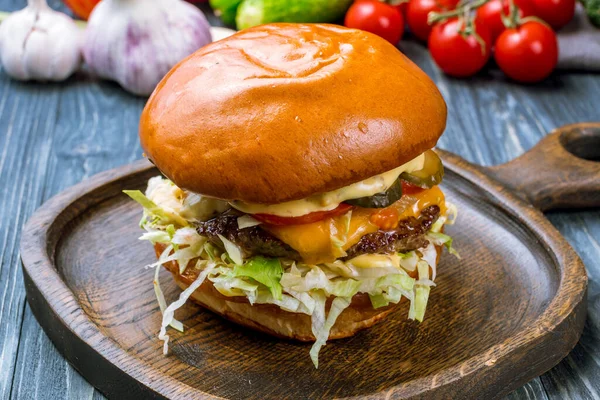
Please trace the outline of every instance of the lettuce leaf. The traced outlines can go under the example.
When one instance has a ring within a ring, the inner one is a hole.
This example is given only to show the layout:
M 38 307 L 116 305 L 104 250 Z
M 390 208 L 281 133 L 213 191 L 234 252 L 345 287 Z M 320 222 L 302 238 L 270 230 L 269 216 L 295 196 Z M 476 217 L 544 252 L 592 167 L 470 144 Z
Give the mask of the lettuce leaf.
M 153 245 L 157 243 L 170 244 L 171 242 L 171 238 L 168 232 L 160 230 L 152 230 L 154 231 L 149 231 L 144 233 L 139 239 L 140 240 L 146 240 L 150 241 Z
M 259 225 L 261 224 L 261 222 L 257 220 L 250 215 L 249 214 L 245 214 L 245 215 L 238 217 L 237 220 L 238 227 L 239 229 L 243 229 Z
M 230 259 L 237 265 L 243 265 L 243 257 L 241 249 L 237 245 L 230 241 L 222 235 L 218 233 L 218 236 L 224 244 L 225 250 Z
M 325 321 L 321 328 L 315 331 L 313 326 L 313 333 L 317 339 L 310 351 L 310 356 L 316 369 L 318 367 L 318 357 L 321 347 L 325 345 L 328 339 L 330 331 L 340 314 L 351 304 L 351 297 L 336 297 L 332 302 L 329 312 Z
M 361 282 L 353 279 L 340 279 L 332 280 L 328 278 L 324 271 L 320 268 L 311 268 L 303 277 L 297 269 L 293 269 L 289 272 L 283 274 L 280 282 L 285 287 L 286 291 L 309 292 L 312 290 L 323 290 L 326 295 L 332 295 L 338 297 L 350 297 L 357 293 L 361 285 Z
M 167 326 L 171 325 L 175 319 L 174 314 L 177 309 L 183 306 L 196 289 L 198 289 L 215 266 L 215 263 L 211 262 L 199 275 L 195 281 L 181 293 L 178 300 L 172 303 L 164 310 L 162 322 L 159 334 L 159 339 L 164 341 L 163 352 L 166 356 L 168 349 L 169 335 L 166 334 L 166 330 Z
M 173 222 L 180 226 L 187 226 L 188 224 L 186 220 L 177 214 L 172 212 L 167 211 L 157 205 L 149 199 L 139 190 L 123 190 L 123 193 L 126 194 L 135 201 L 141 205 L 149 216 L 153 217 L 153 223 L 158 223 L 162 225 L 168 224 L 169 222 Z
M 242 265 L 236 265 L 234 269 L 234 276 L 241 277 L 249 277 L 266 286 L 275 300 L 282 300 L 282 287 L 280 281 L 283 274 L 283 269 L 280 260 L 276 258 L 268 258 L 261 256 L 256 256 Z
M 456 250 L 452 246 L 453 240 L 450 236 L 443 233 L 437 232 L 428 232 L 427 237 L 430 241 L 436 245 L 444 245 L 448 249 L 449 253 L 455 256 L 460 259 L 460 256 Z
M 418 282 L 422 280 L 429 280 L 429 264 L 424 261 L 419 261 L 417 269 L 418 269 L 418 273 L 419 281 L 415 282 L 414 294 L 414 298 L 410 306 L 408 318 L 422 322 L 424 317 L 430 291 L 430 286 Z

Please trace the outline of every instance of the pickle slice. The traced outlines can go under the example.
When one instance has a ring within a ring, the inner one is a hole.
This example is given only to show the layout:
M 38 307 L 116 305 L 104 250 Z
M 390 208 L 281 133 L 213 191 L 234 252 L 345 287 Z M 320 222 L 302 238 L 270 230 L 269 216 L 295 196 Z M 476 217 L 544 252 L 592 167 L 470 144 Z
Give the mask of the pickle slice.
M 420 170 L 409 173 L 405 172 L 400 175 L 400 179 L 422 188 L 430 188 L 441 183 L 444 175 L 444 170 L 442 162 L 438 155 L 433 150 L 429 150 L 424 153 L 425 158 L 424 163 L 424 167 Z
M 384 192 L 378 193 L 374 195 L 355 199 L 347 200 L 344 202 L 346 203 L 360 207 L 367 208 L 384 208 L 389 206 L 399 200 L 402 196 L 402 184 L 400 179 L 398 179 Z

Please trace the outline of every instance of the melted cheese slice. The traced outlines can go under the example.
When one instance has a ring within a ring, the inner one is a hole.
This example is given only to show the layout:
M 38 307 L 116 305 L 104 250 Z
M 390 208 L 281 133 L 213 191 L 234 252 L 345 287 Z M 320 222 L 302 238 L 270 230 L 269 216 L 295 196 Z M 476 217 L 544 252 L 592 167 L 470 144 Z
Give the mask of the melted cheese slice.
M 339 216 L 308 224 L 284 226 L 276 226 L 260 225 L 262 227 L 300 253 L 304 262 L 308 264 L 315 264 L 332 262 L 343 255 L 343 251 L 348 249 L 357 243 L 366 234 L 376 232 L 379 228 L 370 221 L 370 216 L 382 209 L 355 208 L 352 213 L 345 243 L 340 248 L 332 240 L 332 235 L 345 229 L 344 216 Z M 398 221 L 410 217 L 418 217 L 422 209 L 432 205 L 438 205 L 440 209 L 440 215 L 446 215 L 445 197 L 441 190 L 436 186 L 428 190 L 415 194 L 405 196 L 389 207 L 397 209 L 399 215 Z
M 333 191 L 317 194 L 304 199 L 297 200 L 271 205 L 234 201 L 230 203 L 234 208 L 249 214 L 269 214 L 284 217 L 295 217 L 318 211 L 328 211 L 334 209 L 341 203 L 346 200 L 371 196 L 386 191 L 397 179 L 402 172 L 412 172 L 423 169 L 425 156 L 422 154 L 405 164 L 395 169 L 339 189 Z

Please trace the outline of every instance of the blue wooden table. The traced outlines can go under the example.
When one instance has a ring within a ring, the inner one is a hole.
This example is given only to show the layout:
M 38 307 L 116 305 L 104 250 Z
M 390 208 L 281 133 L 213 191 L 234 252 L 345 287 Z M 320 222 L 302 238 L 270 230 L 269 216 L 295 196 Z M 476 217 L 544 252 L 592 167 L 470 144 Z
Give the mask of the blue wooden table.
M 34 318 L 26 302 L 18 251 L 21 228 L 29 216 L 45 201 L 60 191 L 101 171 L 131 162 L 141 157 L 137 131 L 139 115 L 146 100 L 129 95 L 114 84 L 95 81 L 82 73 L 61 84 L 33 84 L 14 82 L 0 71 L 0 399 L 102 399 L 102 395 L 86 382 L 57 352 Z M 549 131 L 564 124 L 600 120 L 600 75 L 577 73 L 556 73 L 542 84 L 523 86 L 508 81 L 496 70 L 467 81 L 451 79 L 441 74 L 420 44 L 407 42 L 400 47 L 436 81 L 449 106 L 448 127 L 438 146 L 452 151 L 475 163 L 489 165 L 506 162 L 527 150 Z M 509 395 L 509 399 L 600 399 L 600 210 L 573 210 L 547 214 L 550 220 L 570 242 L 585 262 L 589 276 L 589 314 L 582 339 L 568 357 L 552 370 Z M 11 11 L 22 8 L 26 0 L 0 0 L 0 10 Z M 49 2 L 54 9 L 63 8 L 59 0 Z

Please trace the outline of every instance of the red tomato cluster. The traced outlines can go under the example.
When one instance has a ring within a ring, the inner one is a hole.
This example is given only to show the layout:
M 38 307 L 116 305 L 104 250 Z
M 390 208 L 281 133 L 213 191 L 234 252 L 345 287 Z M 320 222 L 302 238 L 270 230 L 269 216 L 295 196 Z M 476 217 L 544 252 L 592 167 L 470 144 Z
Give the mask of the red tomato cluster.
M 433 59 L 445 74 L 457 77 L 468 77 L 480 71 L 493 56 L 500 69 L 509 77 L 519 82 L 537 82 L 549 76 L 558 61 L 558 47 L 554 30 L 560 29 L 573 18 L 576 0 L 445 0 L 356 0 L 346 14 L 345 25 L 352 28 L 362 29 L 377 34 L 395 45 L 402 38 L 405 25 L 416 38 L 427 42 Z M 472 6 L 471 11 L 465 10 L 466 5 Z

